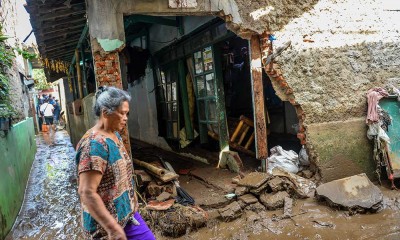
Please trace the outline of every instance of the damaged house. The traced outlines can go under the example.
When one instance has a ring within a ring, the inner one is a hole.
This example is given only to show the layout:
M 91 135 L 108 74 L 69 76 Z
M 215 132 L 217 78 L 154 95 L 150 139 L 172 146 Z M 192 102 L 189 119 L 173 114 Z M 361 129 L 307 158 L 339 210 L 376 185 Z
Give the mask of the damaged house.
M 95 121 L 92 111 L 95 88 L 104 85 L 121 87 L 131 94 L 129 123 L 122 136 L 127 147 L 150 144 L 168 152 L 173 152 L 190 161 L 199 161 L 238 172 L 251 166 L 265 172 L 269 166 L 268 158 L 274 146 L 299 153 L 301 149 L 306 152 L 312 165 L 311 170 L 325 182 L 365 172 L 374 177 L 375 164 L 372 155 L 372 145 L 366 135 L 367 91 L 374 87 L 398 86 L 400 82 L 400 34 L 399 7 L 389 1 L 330 0 L 288 1 L 251 1 L 237 0 L 215 1 L 189 0 L 184 1 L 166 0 L 138 1 L 116 0 L 89 0 L 55 1 L 27 0 L 27 7 L 42 57 L 52 60 L 61 60 L 70 64 L 68 74 L 62 74 L 50 70 L 46 73 L 52 81 L 64 78 L 62 86 L 67 104 L 67 117 L 72 143 L 76 144 L 87 129 L 93 126 Z M 139 149 L 133 148 L 132 156 Z

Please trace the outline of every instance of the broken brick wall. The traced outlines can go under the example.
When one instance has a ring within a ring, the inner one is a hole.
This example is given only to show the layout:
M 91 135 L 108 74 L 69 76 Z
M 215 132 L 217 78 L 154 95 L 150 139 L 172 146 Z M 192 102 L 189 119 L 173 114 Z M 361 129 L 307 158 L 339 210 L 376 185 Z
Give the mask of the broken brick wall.
M 370 144 L 366 137 L 366 127 L 364 121 L 367 109 L 366 92 L 373 87 L 382 87 L 400 83 L 400 25 L 400 11 L 389 0 L 379 1 L 344 0 L 338 1 L 327 0 L 315 1 L 307 1 L 297 6 L 293 1 L 242 1 L 236 0 L 244 20 L 242 25 L 261 33 L 264 26 L 267 33 L 273 33 L 277 39 L 274 43 L 275 50 L 290 41 L 292 45 L 276 59 L 274 66 L 279 68 L 282 78 L 272 82 L 279 96 L 290 101 L 301 108 L 307 145 L 312 158 L 320 168 L 322 176 L 325 180 L 329 180 L 363 172 L 367 172 L 373 175 L 371 166 L 373 162 Z M 261 10 L 268 14 L 254 19 L 254 13 Z M 290 93 L 280 84 L 282 80 L 291 88 Z M 349 171 L 340 171 L 344 168 L 349 168 Z

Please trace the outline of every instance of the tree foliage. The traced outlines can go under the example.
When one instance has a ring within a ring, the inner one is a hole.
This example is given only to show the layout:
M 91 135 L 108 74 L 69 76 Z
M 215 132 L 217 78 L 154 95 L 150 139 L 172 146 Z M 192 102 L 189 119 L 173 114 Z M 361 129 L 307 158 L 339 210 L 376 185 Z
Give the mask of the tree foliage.
M 43 90 L 48 89 L 54 86 L 52 84 L 47 82 L 47 79 L 45 74 L 44 69 L 33 69 L 32 76 L 34 80 L 35 84 L 35 88 L 39 90 Z

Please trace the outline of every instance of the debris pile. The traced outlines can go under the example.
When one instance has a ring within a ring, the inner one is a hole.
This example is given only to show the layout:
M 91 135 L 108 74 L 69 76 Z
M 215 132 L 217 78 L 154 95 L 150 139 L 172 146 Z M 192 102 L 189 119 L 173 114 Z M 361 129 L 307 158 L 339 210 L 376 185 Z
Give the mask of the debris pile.
M 142 215 L 154 228 L 158 228 L 165 236 L 179 237 L 192 229 L 196 229 L 205 225 L 208 217 L 206 212 L 199 207 L 194 205 L 194 200 L 184 189 L 180 187 L 178 179 L 179 175 L 175 173 L 171 165 L 160 158 L 161 163 L 157 161 L 149 163 L 134 159 L 133 162 L 146 170 L 135 170 L 136 179 L 140 194 L 141 201 L 145 203 L 146 207 L 139 209 Z
M 327 201 L 330 206 L 347 210 L 351 213 L 375 212 L 381 209 L 383 205 L 383 195 L 379 188 L 372 183 L 364 172 L 363 174 L 353 176 L 337 180 L 320 185 L 316 190 L 316 195 L 318 199 Z

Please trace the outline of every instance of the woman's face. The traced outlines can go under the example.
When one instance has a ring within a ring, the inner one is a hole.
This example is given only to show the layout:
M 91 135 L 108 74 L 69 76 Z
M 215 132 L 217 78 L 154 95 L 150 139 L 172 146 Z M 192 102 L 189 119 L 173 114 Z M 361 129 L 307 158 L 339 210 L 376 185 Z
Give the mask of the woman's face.
M 107 125 L 114 131 L 118 131 L 122 130 L 125 126 L 127 122 L 129 114 L 129 103 L 126 101 L 125 101 L 121 103 L 121 104 L 113 113 L 109 114 L 105 114 L 105 118 L 107 119 Z

